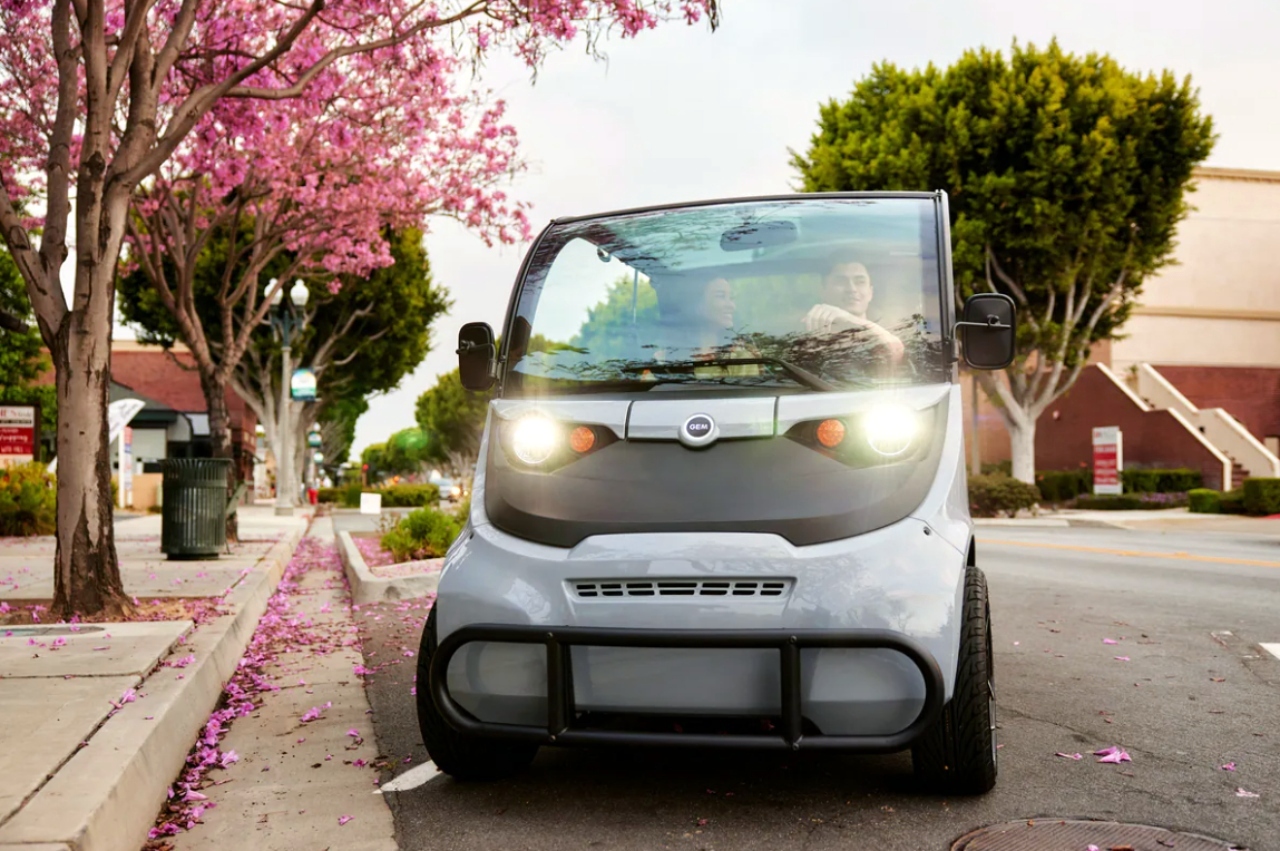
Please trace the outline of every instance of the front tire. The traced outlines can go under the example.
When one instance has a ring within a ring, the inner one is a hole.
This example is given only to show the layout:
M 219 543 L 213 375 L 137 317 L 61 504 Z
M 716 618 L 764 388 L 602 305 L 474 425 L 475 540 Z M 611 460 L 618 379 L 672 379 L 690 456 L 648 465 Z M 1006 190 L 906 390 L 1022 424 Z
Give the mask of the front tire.
M 954 692 L 938 720 L 911 749 L 916 777 L 930 787 L 946 794 L 961 795 L 981 795 L 994 787 L 998 769 L 995 729 L 996 725 L 990 614 L 985 575 L 977 567 L 969 566 L 966 571 L 962 625 Z
M 539 746 L 535 744 L 483 739 L 466 735 L 452 728 L 440 713 L 431 697 L 429 683 L 430 661 L 437 647 L 436 630 L 436 605 L 432 606 L 426 622 L 419 649 L 416 684 L 416 700 L 419 728 L 428 754 L 440 771 L 460 781 L 480 781 L 501 779 L 513 775 L 526 768 L 536 756 Z

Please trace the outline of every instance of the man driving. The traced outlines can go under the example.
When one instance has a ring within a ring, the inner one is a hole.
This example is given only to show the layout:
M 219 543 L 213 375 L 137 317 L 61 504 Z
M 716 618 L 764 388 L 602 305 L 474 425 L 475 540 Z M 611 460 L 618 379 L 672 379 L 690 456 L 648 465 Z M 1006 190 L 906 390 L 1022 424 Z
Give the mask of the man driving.
M 905 348 L 903 342 L 889 331 L 867 318 L 867 311 L 875 292 L 866 266 L 851 255 L 839 254 L 832 258 L 822 282 L 821 302 L 813 306 L 804 318 L 805 328 L 809 333 L 832 334 L 855 329 L 866 334 L 866 338 L 879 349 L 883 348 L 894 366 L 903 360 Z

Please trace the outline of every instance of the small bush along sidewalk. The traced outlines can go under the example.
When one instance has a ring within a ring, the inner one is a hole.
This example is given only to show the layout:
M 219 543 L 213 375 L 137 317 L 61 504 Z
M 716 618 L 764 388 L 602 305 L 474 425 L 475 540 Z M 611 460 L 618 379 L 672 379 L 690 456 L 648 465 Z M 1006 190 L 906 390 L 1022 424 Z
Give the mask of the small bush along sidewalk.
M 1268 516 L 1280 514 L 1280 478 L 1249 478 L 1244 481 L 1241 488 L 1226 492 L 1220 492 L 1209 489 L 1196 489 L 1189 492 L 1190 510 L 1195 513 L 1247 514 L 1257 516 Z
M 989 474 L 969 477 L 969 496 L 971 513 L 977 517 L 993 517 L 1016 514 L 1019 510 L 1036 508 L 1042 495 L 1035 485 L 1029 484 L 1000 473 Z
M 359 508 L 361 493 L 376 493 L 382 496 L 381 504 L 383 508 L 417 507 L 434 506 L 439 500 L 439 490 L 434 484 L 398 484 L 372 488 L 362 487 L 358 482 L 337 487 L 318 489 L 317 502 L 335 504 L 345 508 Z
M 432 507 L 420 508 L 407 514 L 382 534 L 380 542 L 383 549 L 391 553 L 396 562 L 415 561 L 443 557 L 459 534 L 469 513 L 470 499 L 459 504 L 452 512 L 441 511 Z
M 43 535 L 54 534 L 56 527 L 56 477 L 48 471 L 45 464 L 33 461 L 0 468 L 0 537 Z

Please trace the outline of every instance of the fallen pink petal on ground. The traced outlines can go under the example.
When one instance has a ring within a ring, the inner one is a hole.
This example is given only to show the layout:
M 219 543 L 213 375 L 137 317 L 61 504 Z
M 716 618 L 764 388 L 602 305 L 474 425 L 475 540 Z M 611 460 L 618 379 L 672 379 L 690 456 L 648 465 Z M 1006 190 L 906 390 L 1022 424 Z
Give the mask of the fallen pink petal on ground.
M 344 815 L 339 817 L 338 822 L 340 826 L 344 825 L 353 819 L 353 817 L 349 815 Z
M 1131 661 L 1130 656 L 1115 656 L 1114 660 L 1126 662 Z
M 1096 762 L 1101 763 L 1118 764 L 1124 762 L 1132 762 L 1131 758 L 1127 752 L 1119 748 L 1107 749 L 1112 751 L 1100 757 Z
M 1236 762 L 1229 762 L 1220 766 L 1221 770 L 1234 772 L 1236 769 Z
M 1080 753 L 1073 753 L 1057 752 L 1054 756 L 1066 758 L 1074 760 L 1082 760 L 1084 756 Z
M 1114 645 L 1119 643 L 1115 639 L 1107 638 L 1102 639 L 1102 643 L 1110 645 Z
M 1246 798 L 1258 798 L 1261 796 L 1257 793 L 1250 792 L 1242 788 L 1238 787 L 1235 793 L 1237 797 Z

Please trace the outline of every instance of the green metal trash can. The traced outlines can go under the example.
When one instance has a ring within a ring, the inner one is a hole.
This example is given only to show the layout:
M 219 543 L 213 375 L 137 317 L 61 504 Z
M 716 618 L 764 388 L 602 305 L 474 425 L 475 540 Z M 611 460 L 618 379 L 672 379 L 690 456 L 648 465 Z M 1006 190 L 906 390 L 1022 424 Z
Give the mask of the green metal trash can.
M 216 558 L 226 543 L 225 520 L 228 475 L 233 462 L 229 459 L 198 458 L 194 459 L 166 459 L 163 468 L 162 495 L 162 521 L 161 550 L 171 558 Z

